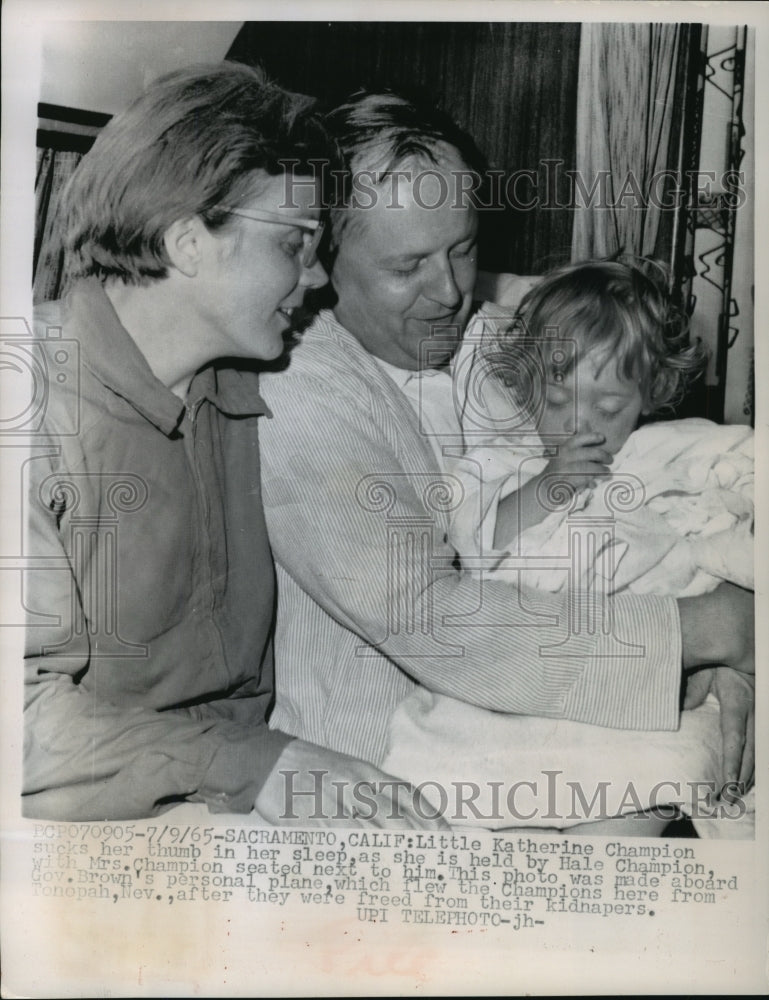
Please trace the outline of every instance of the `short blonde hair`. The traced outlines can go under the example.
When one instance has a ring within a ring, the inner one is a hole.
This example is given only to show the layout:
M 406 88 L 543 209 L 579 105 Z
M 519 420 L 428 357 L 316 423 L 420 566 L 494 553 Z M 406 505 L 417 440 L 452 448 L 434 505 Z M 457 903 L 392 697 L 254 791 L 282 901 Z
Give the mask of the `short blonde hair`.
M 336 154 L 319 117 L 313 113 L 314 99 L 291 93 L 270 82 L 259 69 L 227 62 L 210 66 L 192 67 L 170 74 L 155 83 L 135 103 L 108 123 L 74 174 L 63 196 L 64 237 L 69 277 L 117 278 L 130 285 L 165 278 L 169 264 L 163 238 L 171 223 L 186 216 L 199 215 L 211 230 L 224 227 L 232 218 L 220 205 L 235 206 L 253 193 L 259 175 L 314 174 L 318 164 L 334 162 Z

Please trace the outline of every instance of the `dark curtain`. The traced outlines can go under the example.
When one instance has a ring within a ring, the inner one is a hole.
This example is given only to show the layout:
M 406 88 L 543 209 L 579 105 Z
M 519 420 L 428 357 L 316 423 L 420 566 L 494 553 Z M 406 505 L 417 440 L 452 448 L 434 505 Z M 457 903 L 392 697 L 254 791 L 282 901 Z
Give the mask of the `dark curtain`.
M 63 290 L 63 276 L 64 256 L 60 235 L 58 207 L 61 193 L 83 155 L 81 151 L 46 148 L 37 148 L 37 164 L 35 184 L 35 232 L 33 266 L 33 303 L 60 298 Z
M 65 290 L 64 258 L 59 210 L 62 192 L 81 159 L 91 147 L 99 131 L 111 119 L 109 114 L 45 103 L 39 103 L 38 108 L 38 126 L 36 138 L 37 153 L 35 185 L 35 234 L 33 256 L 33 303 L 60 298 Z
M 536 202 L 532 207 L 482 213 L 482 267 L 491 270 L 534 274 L 570 257 L 572 222 L 565 172 L 575 167 L 575 136 L 580 24 L 536 23 L 246 22 L 229 51 L 228 58 L 263 66 L 271 77 L 291 89 L 316 96 L 327 106 L 334 106 L 360 87 L 375 90 L 387 87 L 429 100 L 449 113 L 472 135 L 494 168 L 504 172 L 504 183 L 520 171 L 534 171 L 518 183 L 519 203 Z

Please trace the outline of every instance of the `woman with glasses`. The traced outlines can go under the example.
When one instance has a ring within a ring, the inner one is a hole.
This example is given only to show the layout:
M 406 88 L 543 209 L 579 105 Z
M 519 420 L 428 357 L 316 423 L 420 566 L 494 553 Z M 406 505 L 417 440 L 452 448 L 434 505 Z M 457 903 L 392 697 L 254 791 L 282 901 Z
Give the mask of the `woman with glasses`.
M 332 151 L 307 98 L 285 92 L 248 67 L 226 64 L 178 72 L 159 82 L 106 127 L 70 182 L 63 209 L 71 289 L 65 301 L 43 307 L 38 318 L 40 356 L 49 374 L 43 428 L 29 468 L 29 564 L 45 567 L 27 574 L 28 631 L 25 670 L 24 814 L 33 817 L 82 820 L 149 816 L 184 800 L 205 803 L 212 811 L 258 812 L 267 820 L 353 821 L 357 784 L 386 777 L 370 766 L 267 728 L 273 695 L 272 632 L 275 599 L 274 572 L 262 513 L 257 424 L 267 410 L 259 395 L 253 362 L 277 357 L 305 291 L 327 282 L 314 254 L 322 231 L 315 163 L 332 160 Z M 405 802 L 394 812 L 393 789 L 384 788 L 366 814 L 376 826 L 397 815 L 403 823 L 426 826 Z

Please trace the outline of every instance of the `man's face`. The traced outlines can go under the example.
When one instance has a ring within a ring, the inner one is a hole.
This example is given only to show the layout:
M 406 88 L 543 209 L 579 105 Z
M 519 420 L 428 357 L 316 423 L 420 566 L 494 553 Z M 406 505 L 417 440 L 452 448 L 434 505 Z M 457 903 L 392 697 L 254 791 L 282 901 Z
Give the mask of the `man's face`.
M 388 177 L 376 189 L 372 207 L 350 208 L 332 273 L 332 283 L 339 299 L 334 314 L 371 354 L 395 366 L 410 370 L 442 364 L 455 350 L 469 317 L 476 274 L 477 217 L 474 209 L 457 194 L 461 182 L 456 173 L 468 170 L 452 151 L 441 159 L 440 167 L 411 160 L 397 168 L 409 176 Z M 440 356 L 431 351 L 427 362 L 419 347 L 435 332 L 443 339 L 452 335 L 457 341 Z

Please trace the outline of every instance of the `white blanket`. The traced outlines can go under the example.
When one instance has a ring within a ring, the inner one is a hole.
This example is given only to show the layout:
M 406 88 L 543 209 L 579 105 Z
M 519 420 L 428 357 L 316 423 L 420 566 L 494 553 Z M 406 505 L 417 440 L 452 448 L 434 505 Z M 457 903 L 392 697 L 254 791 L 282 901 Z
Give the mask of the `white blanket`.
M 522 565 L 520 583 L 553 592 L 567 586 L 584 590 L 594 586 L 610 594 L 626 590 L 682 597 L 705 593 L 725 580 L 753 588 L 753 432 L 748 426 L 720 426 L 705 420 L 692 419 L 646 425 L 632 434 L 612 465 L 612 476 L 577 495 L 567 508 L 551 512 L 541 523 L 527 530 L 509 546 L 510 557 L 501 557 L 489 570 L 491 575 L 508 574 Z M 545 569 L 545 560 L 569 561 L 569 568 Z M 574 540 L 583 540 L 577 551 Z
M 610 730 L 566 721 L 501 715 L 419 689 L 401 703 L 390 722 L 389 752 L 382 769 L 418 784 L 453 825 L 564 828 L 592 819 L 633 813 L 660 805 L 675 804 L 692 817 L 701 837 L 753 837 L 752 798 L 711 811 L 704 800 L 707 787 L 720 788 L 721 742 L 717 702 L 711 698 L 696 710 L 683 712 L 677 733 Z M 751 587 L 753 575 L 753 471 L 752 432 L 746 427 L 722 427 L 700 419 L 648 425 L 633 434 L 615 461 L 613 483 L 623 486 L 622 504 L 605 488 L 586 492 L 569 512 L 552 513 L 543 524 L 522 536 L 512 558 L 496 552 L 485 569 L 498 578 L 558 590 L 569 582 L 613 592 L 625 589 L 682 596 L 708 591 L 724 578 Z M 569 535 L 576 530 L 583 538 L 600 527 L 596 537 L 604 540 L 591 561 L 573 564 Z M 554 571 L 536 563 L 544 555 L 559 558 L 568 565 Z M 497 456 L 493 450 L 484 465 L 489 473 Z M 531 557 L 523 571 L 518 556 Z M 498 482 L 487 494 L 501 495 Z
M 743 839 L 753 835 L 753 808 L 751 798 L 733 805 L 708 803 L 709 792 L 718 789 L 721 762 L 718 703 L 710 696 L 698 709 L 683 712 L 678 732 L 656 733 L 606 729 L 569 721 L 505 715 L 472 706 L 420 688 L 406 698 L 395 712 L 390 727 L 391 747 L 381 769 L 413 782 L 452 825 L 501 829 L 514 827 L 560 829 L 595 820 L 639 812 L 673 804 L 692 817 L 700 836 Z

